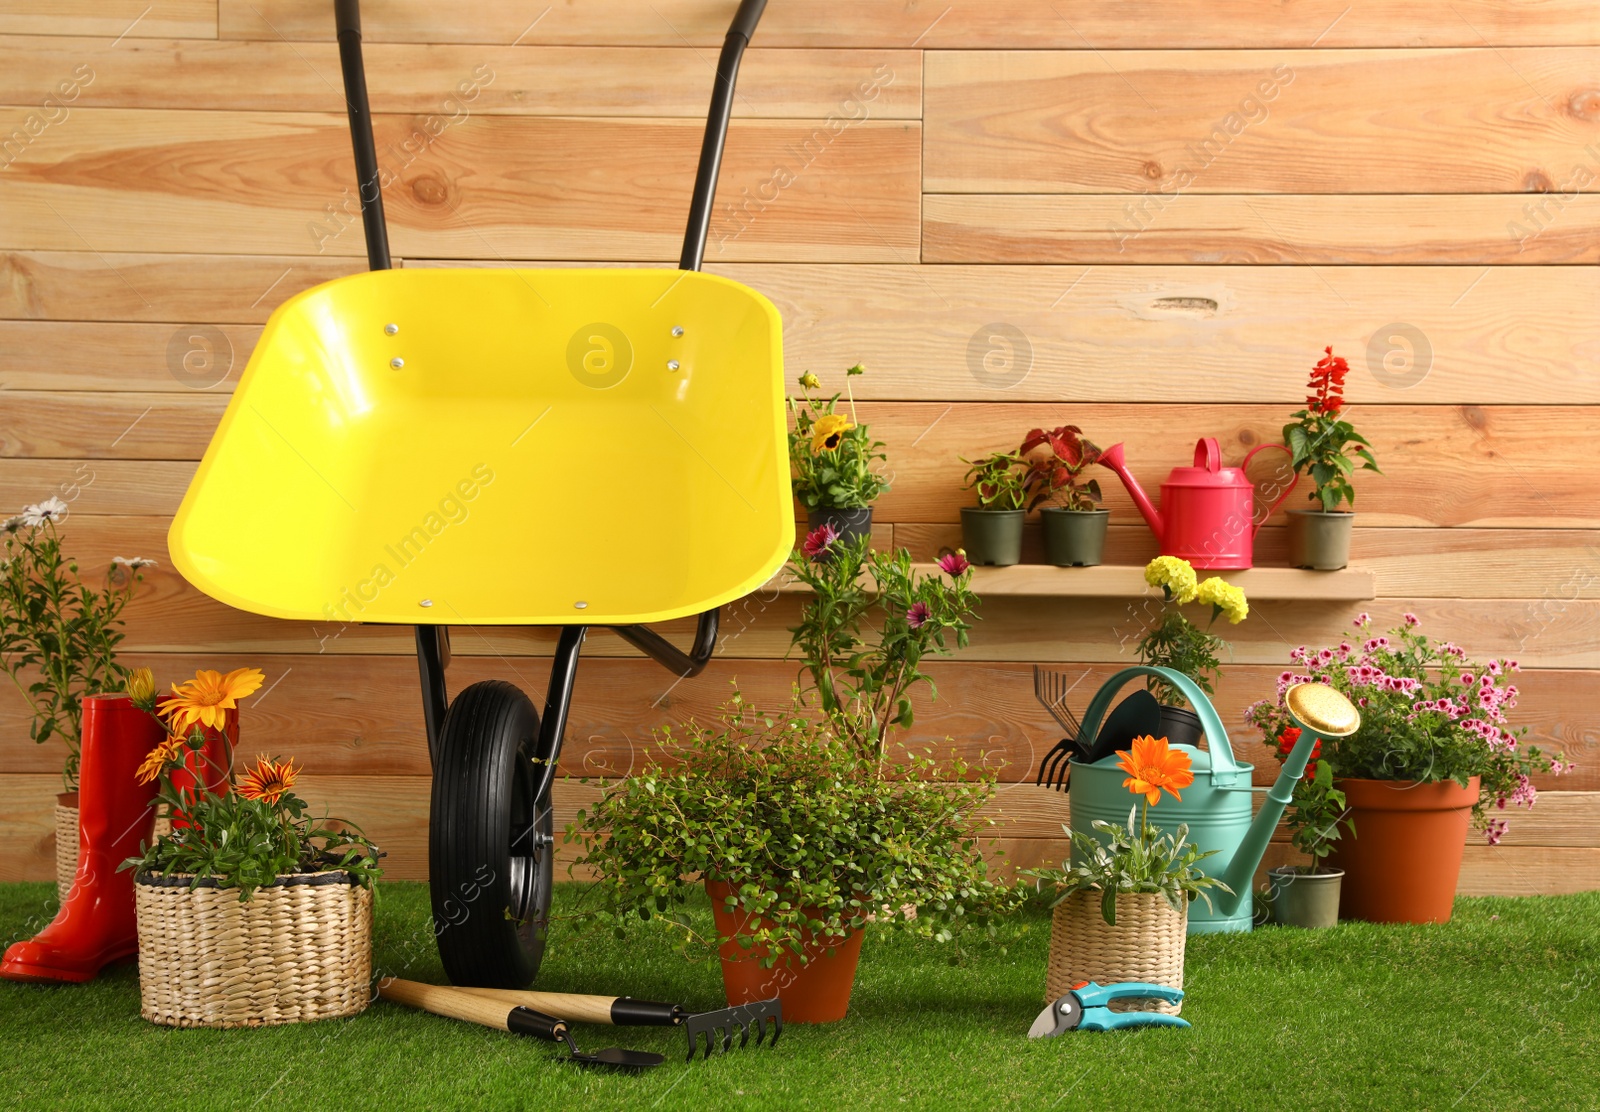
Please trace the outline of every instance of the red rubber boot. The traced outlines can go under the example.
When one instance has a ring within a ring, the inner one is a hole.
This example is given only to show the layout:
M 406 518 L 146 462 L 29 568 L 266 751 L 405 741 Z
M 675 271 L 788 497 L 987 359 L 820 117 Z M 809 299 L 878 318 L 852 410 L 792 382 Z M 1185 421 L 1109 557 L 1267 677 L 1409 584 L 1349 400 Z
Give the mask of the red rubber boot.
M 80 813 L 80 848 L 77 876 L 54 921 L 33 939 L 12 944 L 0 965 L 0 977 L 18 981 L 84 982 L 93 979 L 106 964 L 138 954 L 132 871 L 116 870 L 126 858 L 136 855 L 151 833 L 157 784 L 139 785 L 134 773 L 150 750 L 167 736 L 162 725 L 122 695 L 87 696 L 83 703 L 79 789 Z
M 234 755 L 239 735 L 239 711 L 235 708 L 225 711 L 225 722 L 222 728 L 201 727 L 205 741 L 199 750 L 186 753 L 183 763 L 168 770 L 172 785 L 187 799 L 193 799 L 202 790 L 219 796 L 227 794 L 230 789 Z M 170 816 L 173 829 L 183 828 L 189 825 L 187 814 L 181 811 Z

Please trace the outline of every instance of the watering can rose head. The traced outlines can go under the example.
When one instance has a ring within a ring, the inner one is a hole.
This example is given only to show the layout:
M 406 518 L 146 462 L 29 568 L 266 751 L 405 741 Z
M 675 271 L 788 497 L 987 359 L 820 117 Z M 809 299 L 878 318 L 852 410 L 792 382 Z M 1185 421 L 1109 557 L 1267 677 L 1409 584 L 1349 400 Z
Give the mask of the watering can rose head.
M 1118 767 L 1129 774 L 1122 784 L 1132 793 L 1144 795 L 1149 806 L 1156 806 L 1161 801 L 1161 791 L 1165 790 L 1181 802 L 1181 791 L 1194 783 L 1190 757 L 1181 750 L 1170 748 L 1167 738 L 1155 738 L 1147 735 L 1133 738 L 1130 750 L 1118 751 Z

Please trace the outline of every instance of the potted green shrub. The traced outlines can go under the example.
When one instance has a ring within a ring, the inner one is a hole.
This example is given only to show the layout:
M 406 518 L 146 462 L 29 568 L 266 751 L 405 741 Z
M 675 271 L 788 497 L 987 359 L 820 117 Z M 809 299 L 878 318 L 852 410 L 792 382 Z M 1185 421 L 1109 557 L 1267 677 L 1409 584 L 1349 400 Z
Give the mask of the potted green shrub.
M 1230 624 L 1240 624 L 1249 614 L 1248 602 L 1243 590 L 1214 575 L 1200 583 L 1190 562 L 1174 556 L 1161 556 L 1150 561 L 1145 570 L 1146 582 L 1163 590 L 1163 601 L 1159 620 L 1144 633 L 1136 647 L 1141 663 L 1174 669 L 1192 679 L 1207 695 L 1215 695 L 1215 685 L 1220 673 L 1220 656 L 1230 650 L 1227 642 L 1209 629 L 1225 613 Z M 1161 727 L 1171 743 L 1198 745 L 1203 731 L 1198 715 L 1184 705 L 1180 691 L 1154 677 L 1147 686 L 1161 705 Z M 1193 602 L 1211 606 L 1211 617 L 1204 630 L 1192 623 L 1182 609 Z
M 1194 783 L 1190 757 L 1161 738 L 1135 737 L 1129 750 L 1118 751 L 1119 764 L 1129 777 L 1123 783 L 1136 797 L 1125 826 L 1096 820 L 1090 824 L 1097 835 L 1064 827 L 1071 844 L 1071 857 L 1059 867 L 1026 872 L 1054 898 L 1045 999 L 1054 1000 L 1085 980 L 1105 984 L 1127 980 L 1183 988 L 1188 903 L 1198 896 L 1210 900 L 1208 889 L 1230 891 L 1225 883 L 1200 871 L 1198 863 L 1216 854 L 1189 843 L 1186 823 L 1167 833 L 1148 824 L 1148 809 L 1159 804 L 1163 791 L 1181 800 L 1181 790 Z M 1138 999 L 1117 1002 L 1117 1009 L 1179 1013 L 1182 1004 Z
M 820 380 L 808 370 L 800 376 L 801 398 L 787 400 L 794 424 L 789 434 L 793 494 L 807 514 L 807 533 L 827 523 L 841 538 L 852 542 L 871 533 L 872 505 L 891 485 L 874 464 L 885 459 L 882 442 L 871 438 L 868 427 L 858 421 L 849 379 L 866 373 L 861 363 L 846 370 L 846 391 L 826 397 L 814 393 L 820 389 Z M 840 397 L 848 398 L 848 413 L 840 410 Z
M 1099 507 L 1102 495 L 1097 479 L 1083 479 L 1084 472 L 1100 460 L 1100 449 L 1081 435 L 1078 426 L 1064 425 L 1052 430 L 1033 429 L 1023 441 L 1019 452 L 1027 461 L 1026 487 L 1029 495 L 1027 510 L 1038 508 L 1046 563 L 1058 566 L 1095 566 L 1102 562 L 1110 512 Z
M 991 878 L 978 838 L 995 820 L 978 812 L 994 793 L 995 773 L 891 746 L 891 732 L 912 726 L 911 689 L 928 682 L 919 665 L 924 656 L 963 641 L 973 605 L 966 563 L 953 556 L 935 577 L 914 573 L 908 553 L 869 553 L 866 542 L 820 541 L 812 558 L 797 552 L 794 564 L 815 593 L 794 632 L 806 682 L 785 712 L 764 713 L 735 695 L 717 723 L 661 731 L 661 748 L 633 776 L 605 785 L 601 798 L 568 828 L 568 839 L 585 843 L 581 864 L 596 871 L 601 908 L 591 914 L 620 928 L 639 919 L 661 919 L 678 928 L 687 949 L 720 956 L 729 1004 L 780 995 L 785 1021 L 829 1022 L 847 1011 L 863 930 L 870 923 L 942 940 L 1009 907 L 1014 892 Z M 698 933 L 683 906 L 701 886 L 712 898 L 715 931 Z
M 969 468 L 964 479 L 964 489 L 971 490 L 977 498 L 977 506 L 960 508 L 964 548 L 967 557 L 973 564 L 1007 566 L 1018 564 L 1021 558 L 1022 533 L 1027 495 L 1028 463 L 1016 452 L 996 452 L 975 461 L 962 458 Z
M 1436 643 L 1420 632 L 1417 616 L 1406 613 L 1402 624 L 1386 634 L 1369 635 L 1370 617 L 1361 613 L 1355 623 L 1364 639 L 1314 651 L 1302 646 L 1290 651 L 1294 667 L 1280 675 L 1277 698 L 1259 701 L 1246 711 L 1246 718 L 1270 737 L 1279 737 L 1291 726 L 1282 695 L 1295 682 L 1324 682 L 1344 693 L 1361 711 L 1361 727 L 1348 737 L 1327 740 L 1320 753 L 1348 804 L 1349 837 L 1337 840 L 1328 863 L 1343 870 L 1340 916 L 1382 922 L 1443 922 L 1450 919 L 1469 823 L 1484 829 L 1489 844 L 1497 844 L 1508 826 L 1499 813 L 1509 806 L 1533 806 L 1537 795 L 1530 778 L 1535 772 L 1565 772 L 1566 762 L 1520 741 L 1527 729 L 1512 727 L 1509 717 L 1517 702 L 1516 661 L 1497 659 L 1477 665 L 1455 643 Z
M 1274 920 L 1281 924 L 1306 928 L 1328 928 L 1338 923 L 1340 887 L 1344 872 L 1325 863 L 1340 835 L 1341 821 L 1347 822 L 1345 793 L 1334 783 L 1332 764 L 1321 760 L 1321 739 L 1314 746 L 1302 778 L 1297 782 L 1285 817 L 1293 847 L 1311 858 L 1307 865 L 1287 865 L 1268 870 L 1269 888 L 1266 903 L 1271 907 Z M 1300 738 L 1300 728 L 1292 726 L 1277 736 L 1274 754 L 1282 763 Z
M 1311 372 L 1306 407 L 1293 415 L 1297 420 L 1283 427 L 1284 443 L 1289 447 L 1293 469 L 1311 478 L 1313 508 L 1288 511 L 1288 536 L 1291 567 L 1336 570 L 1348 565 L 1353 519 L 1354 488 L 1351 481 L 1358 458 L 1363 469 L 1380 472 L 1368 443 L 1343 416 L 1343 385 L 1349 369 L 1346 359 L 1333 356 L 1331 345 Z M 1351 510 L 1339 510 L 1341 503 L 1349 505 Z
M 34 716 L 29 736 L 39 745 L 58 738 L 68 750 L 63 765 L 63 791 L 58 795 L 55 815 L 57 892 L 64 899 L 76 873 L 79 848 L 77 782 L 83 698 L 122 690 L 128 671 L 116 659 L 116 646 L 124 639 L 122 613 L 143 573 L 154 561 L 141 558 L 115 558 L 101 584 L 85 583 L 75 561 L 64 555 L 57 525 L 69 512 L 66 503 L 54 496 L 0 523 L 0 536 L 4 536 L 4 558 L 0 562 L 0 665 L 26 700 Z

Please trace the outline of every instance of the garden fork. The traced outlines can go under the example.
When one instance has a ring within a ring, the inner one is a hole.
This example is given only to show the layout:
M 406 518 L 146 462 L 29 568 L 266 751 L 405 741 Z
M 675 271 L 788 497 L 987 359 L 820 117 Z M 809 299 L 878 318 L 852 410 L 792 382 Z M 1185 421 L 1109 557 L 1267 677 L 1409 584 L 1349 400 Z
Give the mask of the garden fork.
M 1084 752 L 1081 739 L 1082 727 L 1066 703 L 1067 696 L 1089 674 L 1088 670 L 1072 681 L 1065 673 L 1043 669 L 1036 664 L 1033 668 L 1035 697 L 1067 733 L 1043 758 L 1035 783 L 1063 791 L 1066 785 L 1071 760 L 1082 756 Z

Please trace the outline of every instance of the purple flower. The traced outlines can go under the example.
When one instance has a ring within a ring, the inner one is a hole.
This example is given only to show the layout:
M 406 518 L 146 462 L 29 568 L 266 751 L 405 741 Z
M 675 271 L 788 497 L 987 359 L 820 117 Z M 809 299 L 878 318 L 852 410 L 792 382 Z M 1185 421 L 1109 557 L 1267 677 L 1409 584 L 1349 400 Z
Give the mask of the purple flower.
M 1414 627 L 1420 625 L 1420 618 L 1414 613 L 1408 611 L 1402 615 L 1404 623 L 1408 626 Z
M 969 569 L 971 565 L 960 550 L 941 556 L 936 565 L 945 573 L 953 578 L 958 577 Z
M 1352 625 L 1356 628 L 1365 628 L 1371 621 L 1370 615 L 1366 612 L 1362 612 L 1353 619 Z
M 919 601 L 908 610 L 906 617 L 908 626 L 914 630 L 922 628 L 928 620 L 930 611 L 927 603 Z
M 824 523 L 806 536 L 803 546 L 804 554 L 810 559 L 814 560 L 826 553 L 839 538 L 839 533 L 830 523 Z
M 1497 818 L 1490 821 L 1486 833 L 1487 840 L 1489 845 L 1498 845 L 1508 826 L 1507 820 Z

